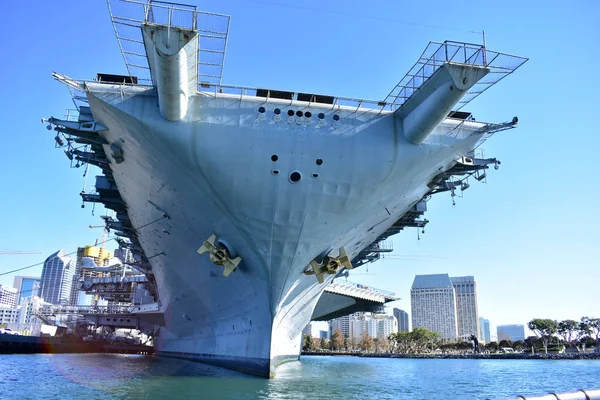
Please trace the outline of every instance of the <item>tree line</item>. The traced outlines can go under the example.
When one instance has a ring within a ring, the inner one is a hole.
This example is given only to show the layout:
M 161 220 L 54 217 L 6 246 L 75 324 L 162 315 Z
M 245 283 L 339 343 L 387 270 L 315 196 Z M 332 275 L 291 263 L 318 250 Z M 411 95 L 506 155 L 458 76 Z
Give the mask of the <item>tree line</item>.
M 560 321 L 549 319 L 534 318 L 528 324 L 528 328 L 534 332 L 539 343 L 541 343 L 547 354 L 549 344 L 559 344 L 575 348 L 579 351 L 585 351 L 586 347 L 596 346 L 600 345 L 600 318 L 581 317 L 580 321 L 570 320 L 564 320 Z
M 365 352 L 372 351 L 377 353 L 382 352 L 387 352 L 389 348 L 389 341 L 385 338 L 371 337 L 367 332 L 363 332 L 360 338 L 356 339 L 352 337 L 344 337 L 342 333 L 339 329 L 336 329 L 333 334 L 330 340 L 323 338 L 314 338 L 310 335 L 304 335 L 303 342 L 303 350 L 306 351 L 363 351 Z
M 303 339 L 303 351 L 343 351 L 386 352 L 404 354 L 419 354 L 437 352 L 462 352 L 473 351 L 474 345 L 472 341 L 460 339 L 442 339 L 439 333 L 423 328 L 414 328 L 412 332 L 399 332 L 390 334 L 387 338 L 371 338 L 367 332 L 363 332 L 360 338 L 344 337 L 339 329 L 335 330 L 330 340 L 314 338 L 310 335 L 305 335 Z M 505 348 L 511 348 L 517 351 L 532 349 L 539 351 L 543 350 L 547 353 L 549 348 L 560 346 L 572 347 L 584 352 L 588 347 L 600 346 L 600 318 L 582 317 L 580 321 L 570 320 L 555 321 L 557 320 L 534 318 L 527 325 L 537 335 L 528 337 L 524 340 L 513 341 L 507 340 L 493 341 L 480 346 L 479 350 L 493 353 Z

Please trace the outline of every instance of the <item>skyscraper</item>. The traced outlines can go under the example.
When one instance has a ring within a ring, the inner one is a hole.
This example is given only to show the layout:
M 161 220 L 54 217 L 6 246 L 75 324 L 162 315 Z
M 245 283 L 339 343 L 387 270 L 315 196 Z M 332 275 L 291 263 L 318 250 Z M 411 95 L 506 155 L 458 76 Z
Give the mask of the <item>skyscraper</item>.
M 63 304 L 68 305 L 70 301 L 73 277 L 75 273 L 75 264 L 73 258 L 65 254 L 63 249 L 47 257 L 44 263 L 41 279 L 40 296 L 47 302 L 53 304 Z
M 393 314 L 396 318 L 398 322 L 398 332 L 409 332 L 408 314 L 403 310 L 396 308 L 393 309 Z
M 466 276 L 462 277 L 450 277 L 455 290 L 456 305 L 457 325 L 457 332 L 459 337 L 468 338 L 472 335 L 481 338 L 477 303 L 476 284 L 473 276 Z
M 510 325 L 501 325 L 497 326 L 498 341 L 505 340 L 516 341 L 525 339 L 524 325 L 516 324 L 512 324 Z
M 40 277 L 22 276 L 15 276 L 14 278 L 13 287 L 17 289 L 17 305 L 20 305 L 23 299 L 28 297 L 37 296 L 39 295 L 40 281 Z
M 482 340 L 486 343 L 487 343 L 491 342 L 491 338 L 490 321 L 481 317 L 479 319 L 480 323 L 480 327 L 481 339 Z
M 411 290 L 412 328 L 422 327 L 434 331 L 439 332 L 442 338 L 449 339 L 457 337 L 457 323 L 455 290 L 451 280 L 448 274 L 435 274 L 431 275 L 416 275 Z

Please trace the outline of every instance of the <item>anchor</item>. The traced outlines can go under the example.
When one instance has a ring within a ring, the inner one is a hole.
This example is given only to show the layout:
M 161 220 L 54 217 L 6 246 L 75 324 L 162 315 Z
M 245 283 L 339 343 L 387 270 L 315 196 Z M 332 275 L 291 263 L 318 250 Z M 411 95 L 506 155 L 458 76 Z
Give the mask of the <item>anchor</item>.
M 207 239 L 197 251 L 198 254 L 202 254 L 209 251 L 209 256 L 212 262 L 217 265 L 223 265 L 224 268 L 223 272 L 223 276 L 228 277 L 232 272 L 236 270 L 238 265 L 243 260 L 239 256 L 235 258 L 231 259 L 230 251 L 224 246 L 221 243 L 215 244 L 216 236 L 213 234 Z
M 311 261 L 310 266 L 313 268 L 304 272 L 304 274 L 309 275 L 315 275 L 319 283 L 324 283 L 324 274 L 336 274 L 341 267 L 344 267 L 348 269 L 352 269 L 353 268 L 350 260 L 344 248 L 340 248 L 338 257 L 330 256 L 330 252 L 323 258 L 322 262 L 318 262 L 316 259 Z

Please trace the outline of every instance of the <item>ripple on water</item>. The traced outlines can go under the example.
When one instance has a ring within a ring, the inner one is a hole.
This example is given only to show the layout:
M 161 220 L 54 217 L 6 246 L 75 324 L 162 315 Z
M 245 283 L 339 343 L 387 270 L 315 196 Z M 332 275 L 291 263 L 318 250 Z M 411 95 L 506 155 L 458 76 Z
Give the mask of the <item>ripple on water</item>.
M 0 399 L 148 399 L 270 399 L 277 400 L 392 399 L 474 399 L 508 397 L 518 394 L 542 394 L 554 391 L 562 392 L 586 388 L 600 387 L 600 360 L 451 360 L 401 359 L 311 356 L 302 358 L 302 362 L 287 363 L 278 368 L 276 378 L 267 380 L 199 363 L 173 359 L 133 355 L 85 354 L 39 355 L 0 355 Z

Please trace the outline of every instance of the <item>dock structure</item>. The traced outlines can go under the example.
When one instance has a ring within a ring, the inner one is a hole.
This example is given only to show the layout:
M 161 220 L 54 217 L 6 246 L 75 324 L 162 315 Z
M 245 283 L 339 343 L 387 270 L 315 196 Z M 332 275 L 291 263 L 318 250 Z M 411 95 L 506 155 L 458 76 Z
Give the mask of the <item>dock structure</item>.
M 88 341 L 74 340 L 62 337 L 47 337 L 0 334 L 0 354 L 28 354 L 47 353 L 51 354 L 64 353 L 105 353 L 128 354 L 154 354 L 154 350 L 152 346 L 136 344 L 118 343 L 110 343 L 102 341 Z

